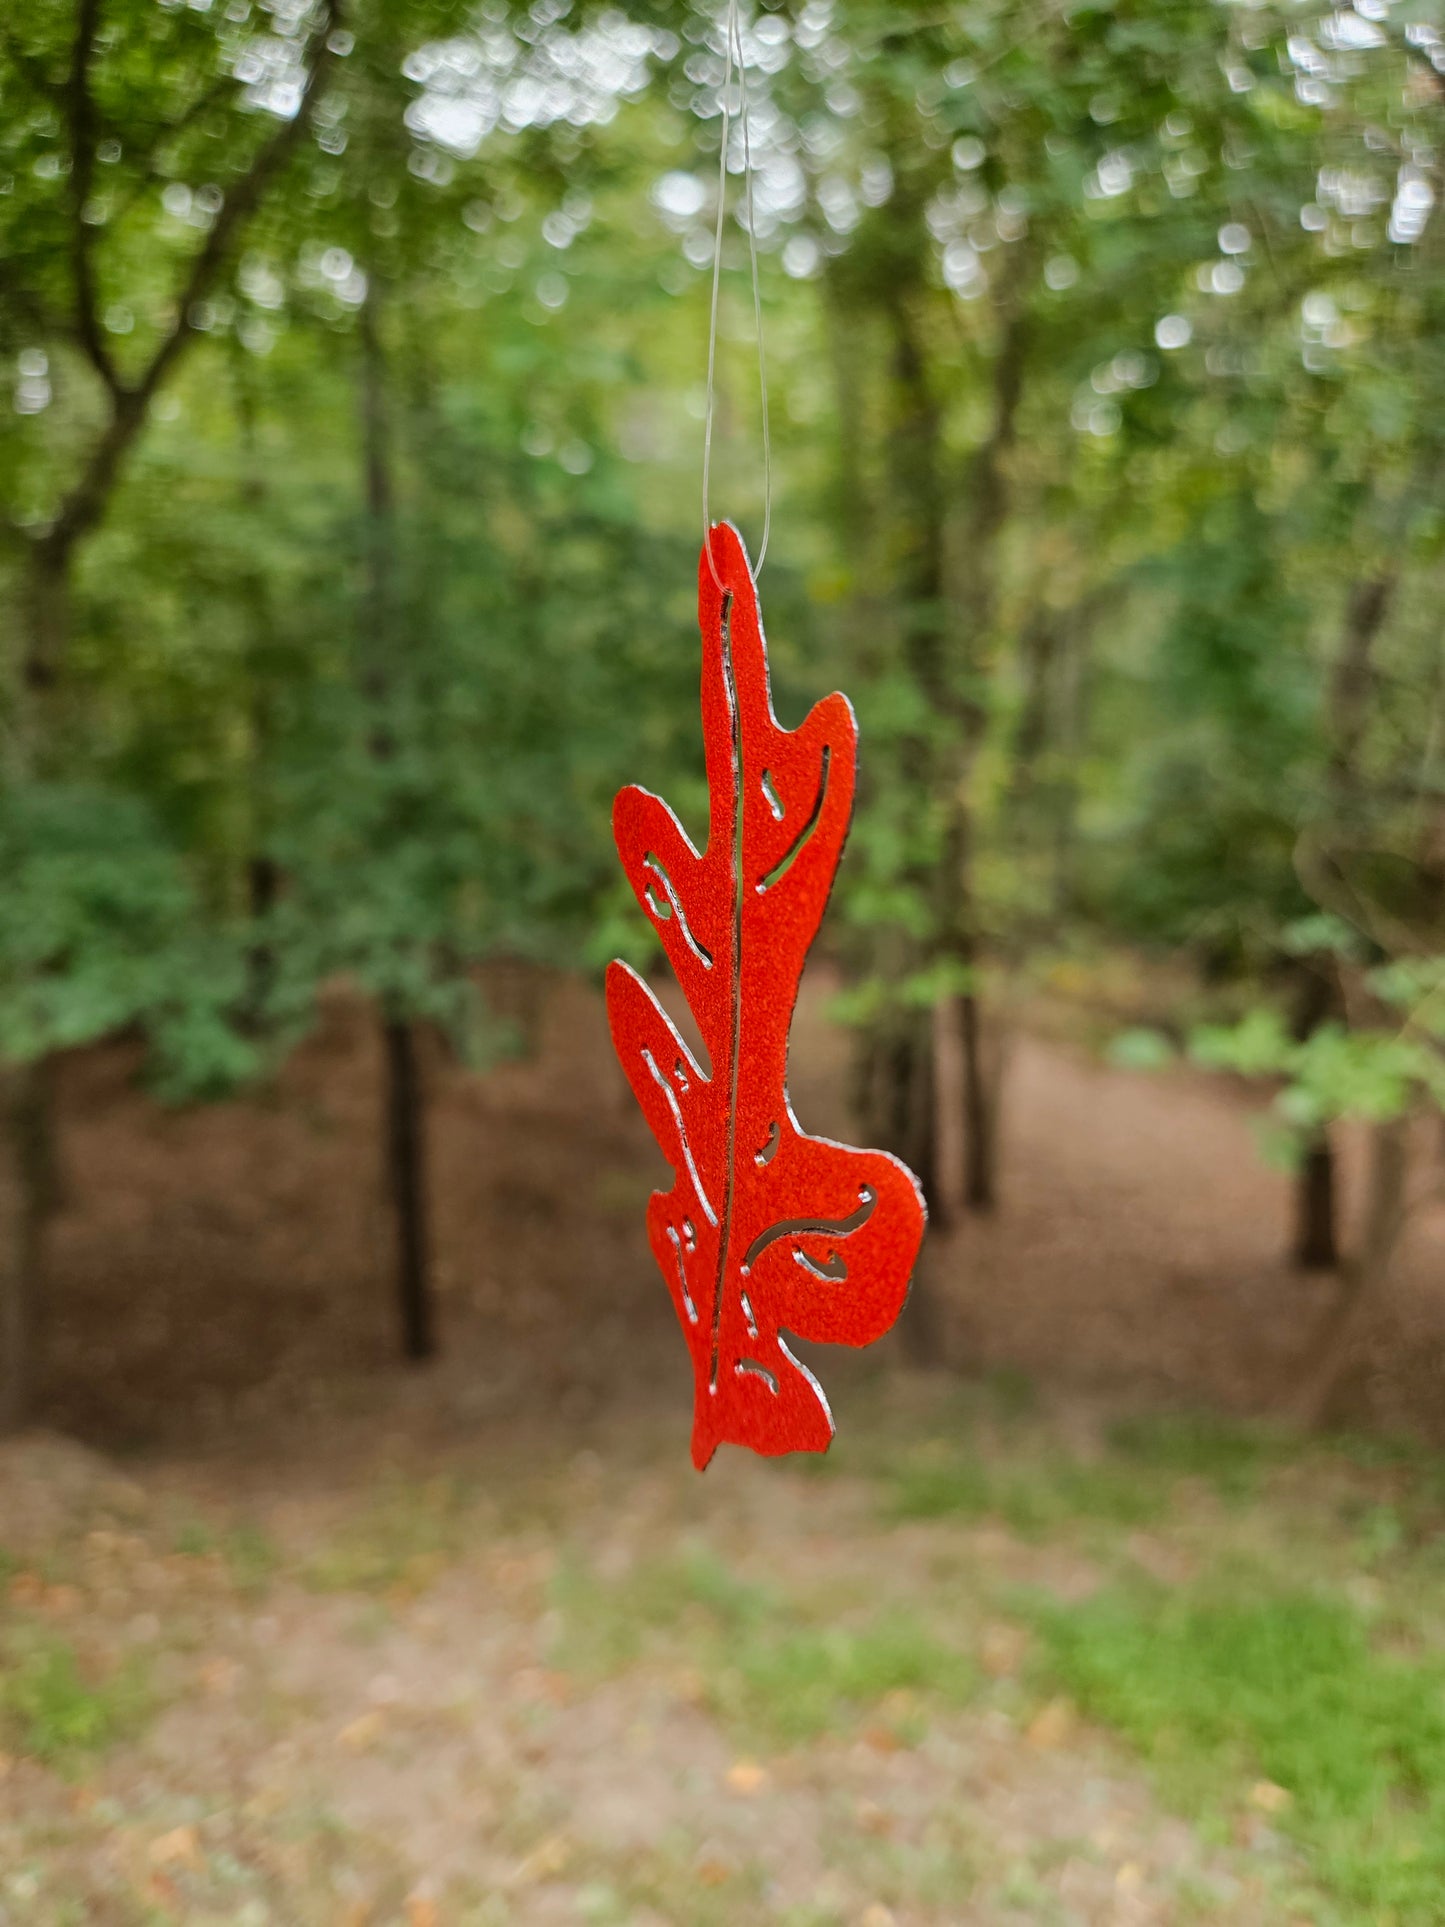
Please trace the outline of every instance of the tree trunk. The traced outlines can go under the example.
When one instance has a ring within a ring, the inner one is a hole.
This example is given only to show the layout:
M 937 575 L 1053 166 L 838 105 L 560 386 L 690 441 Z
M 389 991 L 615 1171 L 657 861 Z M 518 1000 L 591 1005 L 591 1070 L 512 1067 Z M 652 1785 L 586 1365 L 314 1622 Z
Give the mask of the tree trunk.
M 1335 1158 L 1332 1143 L 1327 1130 L 1321 1129 L 1309 1145 L 1295 1182 L 1296 1217 L 1294 1231 L 1293 1260 L 1296 1268 L 1303 1270 L 1333 1270 L 1337 1265 Z
M 929 1206 L 941 1229 L 953 1225 L 967 1204 L 963 1179 L 967 1167 L 968 1149 L 965 1135 L 967 1114 L 966 1089 L 968 1070 L 965 1055 L 959 998 L 951 996 L 941 1000 L 933 1009 L 933 1137 L 937 1149 L 935 1191 Z
M 1331 739 L 1329 774 L 1331 793 L 1337 812 L 1342 812 L 1357 797 L 1360 781 L 1360 755 L 1372 707 L 1375 681 L 1374 649 L 1391 607 L 1398 581 L 1398 566 L 1392 562 L 1353 586 L 1347 601 L 1341 645 L 1333 666 L 1328 694 L 1328 711 Z
M 978 997 L 970 991 L 959 999 L 963 1049 L 964 1072 L 965 1200 L 972 1211 L 990 1214 L 996 1207 L 996 1145 L 994 1108 L 984 1061 L 984 1042 Z
M 364 468 L 367 596 L 363 616 L 363 684 L 374 710 L 369 742 L 373 757 L 384 762 L 395 753 L 386 712 L 391 666 L 398 643 L 396 597 L 397 563 L 396 505 L 386 358 L 379 325 L 380 288 L 376 273 L 367 273 L 367 293 L 360 309 L 361 381 L 361 437 Z M 388 1187 L 394 1215 L 396 1267 L 395 1284 L 404 1355 L 411 1360 L 427 1359 L 435 1352 L 435 1321 L 430 1289 L 425 1142 L 424 1096 L 418 1069 L 414 1026 L 399 1007 L 383 1009 L 383 1038 L 386 1067 L 385 1132 Z
M 935 1044 L 937 1023 L 932 1011 L 910 1008 L 892 1011 L 862 1035 L 855 1061 L 855 1107 L 869 1142 L 888 1148 L 907 1163 L 921 1184 L 932 1220 L 942 1229 L 951 1221 L 947 1201 L 941 1194 L 936 1121 L 940 1103 L 940 1055 Z M 917 1266 L 899 1328 L 903 1349 L 913 1364 L 932 1369 L 945 1363 L 942 1307 L 932 1266 L 925 1258 Z
M 934 1055 L 931 1045 L 931 1013 L 913 1008 L 891 1011 L 865 1031 L 855 1063 L 855 1107 L 868 1139 L 903 1159 L 918 1178 L 933 1213 L 940 1209 L 934 1130 Z
M 70 624 L 72 543 L 57 540 L 53 534 L 30 540 L 25 590 L 27 622 L 19 702 L 18 753 L 19 773 L 29 776 L 43 775 L 56 759 L 56 699 L 69 642 Z
M 392 753 L 384 712 L 397 629 L 395 599 L 397 545 L 396 508 L 387 367 L 380 332 L 380 295 L 375 274 L 369 274 L 359 317 L 361 356 L 361 422 L 365 501 L 365 556 L 366 598 L 362 613 L 365 649 L 364 685 L 379 710 L 372 739 L 375 752 L 384 759 Z
M 424 1107 L 414 1025 L 395 1013 L 384 1021 L 386 1084 L 385 1098 L 388 1166 L 395 1221 L 398 1301 L 404 1353 L 409 1360 L 425 1360 L 435 1353 L 435 1330 L 430 1292 L 425 1179 Z
M 5 1120 L 12 1176 L 7 1261 L 0 1282 L 0 1434 L 21 1428 L 31 1415 L 42 1369 L 45 1313 L 44 1268 L 46 1231 L 57 1201 L 57 1174 L 54 1139 L 53 1062 L 44 1059 L 10 1070 L 5 1081 Z
M 54 1135 L 54 1060 L 42 1058 L 4 1072 L 4 1136 L 10 1171 L 9 1234 L 0 1281 L 0 1432 L 18 1429 L 30 1416 L 44 1364 L 45 1260 L 48 1225 L 58 1202 L 58 1161 Z M 20 782 L 45 775 L 57 757 L 57 698 L 69 637 L 71 546 L 46 537 L 30 543 L 26 585 L 26 629 L 11 744 L 13 779 Z
M 1328 1128 L 1322 1125 L 1312 1134 L 1295 1180 L 1295 1213 L 1292 1254 L 1295 1267 L 1302 1270 L 1333 1270 L 1339 1262 L 1334 1147 Z M 1294 1039 L 1304 1043 L 1327 1019 L 1338 1003 L 1338 986 L 1331 960 L 1322 957 L 1303 960 L 1292 1026 Z
M 917 1369 L 926 1371 L 946 1369 L 949 1361 L 943 1293 L 938 1280 L 939 1255 L 943 1247 L 926 1238 L 916 1263 L 906 1304 L 899 1323 L 900 1342 L 908 1362 Z
M 1405 1221 L 1405 1197 L 1409 1166 L 1409 1119 L 1397 1118 L 1373 1126 L 1370 1143 L 1370 1164 L 1364 1222 L 1358 1254 L 1341 1267 L 1341 1293 L 1317 1338 L 1293 1401 L 1294 1413 L 1306 1424 L 1322 1427 L 1351 1415 L 1365 1395 L 1369 1361 L 1366 1339 L 1380 1308 Z
M 267 500 L 267 485 L 259 429 L 259 412 L 248 351 L 235 341 L 232 358 L 236 415 L 241 454 L 240 498 L 247 515 L 253 518 L 258 540 L 240 577 L 239 596 L 245 610 L 248 630 L 249 734 L 249 820 L 246 833 L 250 853 L 243 855 L 245 911 L 254 926 L 262 927 L 277 904 L 281 883 L 280 866 L 266 848 L 271 816 L 266 765 L 272 729 L 271 692 L 264 664 L 276 630 L 268 577 L 256 559 Z M 265 1028 L 267 1008 L 275 984 L 277 960 L 271 943 L 262 935 L 248 947 L 245 1009 L 248 1025 L 258 1032 Z

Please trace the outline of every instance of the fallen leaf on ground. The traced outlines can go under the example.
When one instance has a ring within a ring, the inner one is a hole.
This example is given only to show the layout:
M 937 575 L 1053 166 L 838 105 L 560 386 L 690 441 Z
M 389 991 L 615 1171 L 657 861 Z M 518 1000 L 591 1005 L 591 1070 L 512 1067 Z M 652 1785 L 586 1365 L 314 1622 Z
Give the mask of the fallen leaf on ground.
M 731 1864 L 714 1849 L 703 1849 L 695 1864 L 696 1877 L 702 1885 L 709 1887 L 720 1887 L 730 1880 L 734 1870 Z
M 865 1728 L 861 1737 L 865 1744 L 874 1751 L 885 1753 L 892 1753 L 902 1750 L 904 1742 L 900 1735 L 892 1728 L 874 1723 Z
M 152 1840 L 147 1850 L 151 1866 L 159 1868 L 181 1865 L 197 1869 L 203 1863 L 195 1826 L 182 1825 Z
M 341 1744 L 351 1751 L 358 1753 L 370 1749 L 377 1741 L 383 1732 L 385 1721 L 384 1715 L 379 1710 L 372 1710 L 354 1719 L 340 1731 L 338 1738 Z
M 1271 1781 L 1265 1780 L 1257 1783 L 1252 1787 L 1249 1797 L 1252 1805 L 1264 1812 L 1273 1814 L 1285 1811 L 1292 1803 L 1293 1797 L 1289 1790 Z
M 690 1668 L 682 1668 L 674 1675 L 672 1681 L 672 1690 L 678 1698 L 690 1704 L 699 1704 L 705 1699 L 707 1690 L 705 1678 L 698 1670 Z
M 892 1815 L 875 1802 L 867 1799 L 860 1799 L 855 1806 L 855 1821 L 861 1832 L 881 1837 L 892 1833 L 894 1823 Z
M 1187 1581 L 1191 1574 L 1191 1561 L 1180 1550 L 1149 1534 L 1138 1532 L 1131 1534 L 1127 1542 L 1127 1548 L 1131 1556 L 1149 1576 L 1165 1586 L 1177 1586 Z
M 236 1661 L 228 1657 L 220 1657 L 208 1661 L 200 1667 L 198 1677 L 205 1692 L 214 1697 L 227 1697 L 234 1691 L 239 1679 L 241 1669 Z
M 245 1804 L 242 1810 L 245 1816 L 250 1820 L 264 1821 L 274 1817 L 287 1803 L 288 1795 L 284 1787 L 277 1785 L 262 1786 Z
M 1007 1678 L 1017 1673 L 1029 1646 L 1029 1634 L 1022 1628 L 1004 1623 L 995 1623 L 985 1628 L 980 1645 L 980 1657 L 984 1670 L 993 1678 Z
M 768 1770 L 752 1760 L 740 1759 L 730 1766 L 725 1776 L 727 1785 L 730 1790 L 741 1795 L 748 1796 L 755 1794 L 769 1781 Z
M 859 1927 L 895 1927 L 896 1917 L 890 1909 L 880 1903 L 873 1903 L 866 1908 L 860 1918 Z
M 427 1895 L 413 1894 L 405 1902 L 407 1927 L 438 1927 L 439 1915 L 436 1901 Z
M 1059 1698 L 1047 1702 L 1034 1717 L 1026 1730 L 1026 1736 L 1030 1744 L 1041 1749 L 1052 1749 L 1065 1744 L 1073 1734 L 1077 1725 L 1075 1710 L 1067 1699 Z
M 1129 1892 L 1137 1890 L 1143 1883 L 1143 1870 L 1137 1862 L 1129 1861 L 1124 1863 L 1118 1868 L 1115 1879 L 1116 1887 L 1122 1891 Z
M 513 1870 L 506 1883 L 512 1888 L 533 1885 L 554 1877 L 563 1871 L 572 1857 L 572 1845 L 563 1834 L 546 1836 Z

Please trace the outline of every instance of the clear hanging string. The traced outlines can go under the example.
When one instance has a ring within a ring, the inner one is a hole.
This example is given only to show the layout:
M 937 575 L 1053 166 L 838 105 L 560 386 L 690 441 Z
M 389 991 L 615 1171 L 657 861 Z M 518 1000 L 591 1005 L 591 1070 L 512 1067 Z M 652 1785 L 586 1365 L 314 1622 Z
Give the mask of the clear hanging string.
M 764 523 L 761 543 L 753 572 L 756 579 L 761 573 L 769 541 L 771 514 L 771 458 L 768 395 L 756 236 L 753 167 L 751 157 L 748 87 L 741 30 L 739 0 L 728 0 L 725 27 L 725 70 L 720 99 L 722 121 L 708 344 L 702 488 L 703 545 L 716 586 L 723 588 L 711 551 L 710 476 L 715 404 L 715 377 L 722 250 L 725 226 L 727 178 L 731 128 L 731 92 L 735 61 L 739 87 L 739 116 L 742 129 L 746 212 L 759 377 L 764 475 Z

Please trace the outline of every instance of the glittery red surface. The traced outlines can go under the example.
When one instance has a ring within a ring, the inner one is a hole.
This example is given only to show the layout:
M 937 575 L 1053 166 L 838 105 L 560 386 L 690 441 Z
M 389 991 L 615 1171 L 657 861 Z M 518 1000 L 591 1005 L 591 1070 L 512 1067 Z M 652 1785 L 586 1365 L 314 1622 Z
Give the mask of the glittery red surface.
M 640 787 L 628 787 L 615 800 L 614 829 L 624 870 L 655 927 L 698 1024 L 708 1062 L 698 1063 L 642 979 L 619 961 L 607 973 L 612 1037 L 629 1081 L 676 1179 L 670 1191 L 654 1193 L 648 1211 L 649 1237 L 690 1350 L 695 1374 L 694 1462 L 701 1469 L 723 1441 L 768 1454 L 827 1449 L 834 1428 L 822 1386 L 788 1348 L 787 1336 L 861 1347 L 885 1333 L 902 1308 L 925 1224 L 922 1196 L 910 1171 L 887 1153 L 856 1150 L 806 1135 L 792 1115 L 786 1088 L 788 1033 L 805 955 L 821 921 L 849 825 L 855 786 L 857 723 L 844 695 L 823 698 L 794 732 L 781 729 L 772 711 L 766 650 L 749 561 L 736 531 L 720 524 L 711 533 L 720 590 L 704 553 L 700 560 L 701 702 L 711 809 L 706 849 L 699 854 L 666 804 Z

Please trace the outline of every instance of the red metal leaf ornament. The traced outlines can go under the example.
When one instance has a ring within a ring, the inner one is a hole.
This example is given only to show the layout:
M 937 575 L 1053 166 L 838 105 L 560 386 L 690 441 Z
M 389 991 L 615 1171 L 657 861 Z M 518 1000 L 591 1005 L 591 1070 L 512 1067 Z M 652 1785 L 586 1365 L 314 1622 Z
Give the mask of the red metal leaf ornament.
M 692 1356 L 696 1383 L 693 1458 L 700 1470 L 724 1441 L 768 1454 L 827 1449 L 834 1427 L 821 1385 L 788 1348 L 786 1337 L 861 1346 L 883 1335 L 902 1310 L 925 1221 L 922 1195 L 908 1168 L 887 1153 L 856 1150 L 804 1134 L 792 1113 L 785 1084 L 790 1023 L 805 955 L 820 923 L 849 826 L 855 786 L 856 724 L 848 699 L 837 693 L 820 700 L 797 730 L 782 729 L 772 711 L 766 650 L 750 564 L 736 531 L 716 524 L 700 563 L 701 703 L 711 810 L 707 846 L 699 854 L 666 804 L 640 787 L 625 788 L 615 800 L 614 829 L 623 868 L 657 931 L 699 1027 L 708 1062 L 700 1065 L 645 983 L 621 961 L 607 972 L 607 998 L 613 1041 L 631 1086 L 677 1181 L 649 1201 L 648 1234 Z

